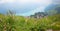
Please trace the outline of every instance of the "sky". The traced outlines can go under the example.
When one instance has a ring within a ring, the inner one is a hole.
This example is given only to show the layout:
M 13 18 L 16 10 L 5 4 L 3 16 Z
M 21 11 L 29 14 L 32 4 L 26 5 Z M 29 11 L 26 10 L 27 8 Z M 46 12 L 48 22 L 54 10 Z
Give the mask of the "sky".
M 0 13 L 6 13 L 6 11 L 11 10 L 12 10 L 17 13 L 15 14 L 18 15 L 27 16 L 32 15 L 37 12 L 44 12 L 44 9 L 53 2 L 51 1 L 53 0 L 0 0 Z

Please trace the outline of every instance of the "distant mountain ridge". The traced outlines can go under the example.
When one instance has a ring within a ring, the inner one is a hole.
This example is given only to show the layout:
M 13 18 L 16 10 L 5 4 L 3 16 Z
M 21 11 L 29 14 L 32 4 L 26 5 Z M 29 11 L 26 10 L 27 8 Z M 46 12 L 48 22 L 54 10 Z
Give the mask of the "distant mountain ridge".
M 45 11 L 47 14 L 52 14 L 55 13 L 55 14 L 60 14 L 60 4 L 55 5 L 55 4 L 52 4 L 48 6 L 45 9 Z M 53 10 L 54 12 L 52 12 Z M 51 12 L 50 12 L 51 11 Z M 51 12 L 52 12 L 52 13 Z M 55 13 L 56 12 L 56 13 Z

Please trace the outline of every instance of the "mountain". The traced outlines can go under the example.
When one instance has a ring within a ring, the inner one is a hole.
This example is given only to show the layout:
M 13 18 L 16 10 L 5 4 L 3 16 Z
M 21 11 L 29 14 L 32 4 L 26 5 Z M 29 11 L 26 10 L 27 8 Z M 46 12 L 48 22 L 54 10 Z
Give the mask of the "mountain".
M 54 5 L 56 4 L 50 4 L 52 5 L 48 5 L 45 9 L 45 12 L 49 15 L 60 14 L 60 4 Z

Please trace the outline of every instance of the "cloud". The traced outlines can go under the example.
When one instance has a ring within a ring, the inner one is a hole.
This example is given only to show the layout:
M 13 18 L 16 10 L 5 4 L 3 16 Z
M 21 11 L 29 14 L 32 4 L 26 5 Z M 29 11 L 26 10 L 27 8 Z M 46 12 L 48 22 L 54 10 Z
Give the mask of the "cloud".
M 28 12 L 22 13 L 23 14 L 19 13 L 16 15 L 19 15 L 27 16 L 35 14 L 37 12 L 44 12 L 45 7 L 40 7 L 42 6 L 38 7 Z
M 51 0 L 0 0 L 0 9 L 2 12 L 8 10 L 6 9 L 10 9 L 16 11 L 17 14 L 22 15 L 30 15 L 35 13 L 36 12 L 43 11 L 45 7 L 46 6 L 50 4 L 51 4 Z M 2 10 L 3 9 L 5 10 Z
M 33 14 L 37 12 L 44 12 L 45 7 L 39 6 L 41 7 L 38 7 L 35 9 L 27 13 Z
M 55 4 L 60 4 L 60 0 L 52 0 L 52 3 Z
M 51 0 L 0 0 L 0 3 L 10 3 L 17 2 L 22 4 L 31 3 L 36 3 L 43 4 L 47 4 L 51 3 Z
M 0 4 L 5 3 L 12 3 L 16 1 L 14 0 L 0 0 Z
M 49 0 L 16 0 L 16 2 L 23 4 L 31 3 L 35 4 L 33 3 L 42 4 L 46 4 L 46 5 L 51 3 L 53 1 Z

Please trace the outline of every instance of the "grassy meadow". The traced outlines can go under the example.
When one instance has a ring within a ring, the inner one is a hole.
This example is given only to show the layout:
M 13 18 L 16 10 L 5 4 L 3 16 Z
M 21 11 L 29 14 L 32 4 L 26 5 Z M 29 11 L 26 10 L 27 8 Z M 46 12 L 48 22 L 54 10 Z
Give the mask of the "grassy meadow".
M 18 16 L 11 14 L 3 15 L 5 14 L 0 14 L 0 31 L 45 31 L 49 29 L 52 29 L 53 31 L 56 30 L 60 30 L 60 14 L 55 15 L 51 16 L 48 16 L 38 19 L 32 17 L 28 17 Z

